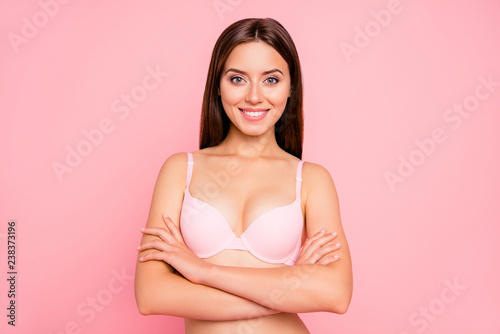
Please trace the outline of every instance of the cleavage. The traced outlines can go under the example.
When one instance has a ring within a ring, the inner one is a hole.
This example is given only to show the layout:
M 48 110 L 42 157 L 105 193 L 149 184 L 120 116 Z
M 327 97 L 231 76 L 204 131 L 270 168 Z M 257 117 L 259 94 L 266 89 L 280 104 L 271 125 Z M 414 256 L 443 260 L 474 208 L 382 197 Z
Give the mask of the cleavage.
M 233 195 L 232 199 L 229 194 L 220 194 L 219 196 L 211 198 L 203 198 L 204 196 L 193 189 L 189 189 L 190 196 L 207 204 L 217 211 L 222 216 L 233 232 L 238 237 L 246 231 L 251 224 L 260 217 L 279 207 L 289 206 L 294 203 L 296 199 L 295 192 L 291 191 L 287 194 L 283 194 L 283 192 L 278 193 L 274 190 L 272 193 L 264 191 L 262 196 L 253 195 L 252 197 L 239 199 Z

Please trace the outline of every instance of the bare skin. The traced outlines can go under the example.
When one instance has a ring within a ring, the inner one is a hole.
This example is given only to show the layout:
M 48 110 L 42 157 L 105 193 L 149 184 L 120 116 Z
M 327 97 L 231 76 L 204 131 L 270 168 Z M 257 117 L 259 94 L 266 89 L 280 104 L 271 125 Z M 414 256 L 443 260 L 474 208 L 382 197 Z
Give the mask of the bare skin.
M 269 264 L 258 259 L 248 252 L 237 250 L 225 250 L 207 259 L 199 259 L 184 243 L 178 226 L 185 185 L 187 154 L 181 153 L 169 157 L 162 168 L 156 184 L 149 216 L 139 250 L 135 284 L 136 298 L 141 314 L 161 314 L 185 317 L 186 333 L 309 333 L 296 313 L 321 311 L 344 313 L 347 309 L 352 293 L 352 270 L 349 250 L 341 222 L 337 194 L 329 173 L 322 166 L 304 162 L 302 177 L 301 205 L 305 220 L 302 251 L 295 266 Z M 298 159 L 284 151 L 277 145 L 274 133 L 274 126 L 284 110 L 290 91 L 290 78 L 286 62 L 273 48 L 262 42 L 251 42 L 236 46 L 226 62 L 220 84 L 221 98 L 225 111 L 232 123 L 227 138 L 217 146 L 193 152 L 195 162 L 190 189 L 192 196 L 206 202 L 219 210 L 238 237 L 257 217 L 274 208 L 292 203 L 295 198 L 295 176 Z M 267 112 L 261 121 L 248 121 L 241 109 L 258 108 Z M 206 188 L 209 183 L 217 185 L 217 175 L 229 168 L 233 171 L 228 182 L 220 182 L 218 187 Z

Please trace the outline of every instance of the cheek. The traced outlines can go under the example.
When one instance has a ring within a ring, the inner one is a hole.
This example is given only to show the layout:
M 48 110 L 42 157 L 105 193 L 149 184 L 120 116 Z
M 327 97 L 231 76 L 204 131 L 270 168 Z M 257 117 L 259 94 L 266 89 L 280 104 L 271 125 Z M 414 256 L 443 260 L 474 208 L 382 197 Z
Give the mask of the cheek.
M 240 99 L 238 96 L 238 91 L 233 87 L 229 86 L 225 86 L 221 84 L 220 89 L 221 94 L 220 97 L 225 114 L 226 114 L 231 121 L 234 121 L 233 113 L 233 109 L 234 105 L 238 104 L 238 103 Z
M 221 86 L 221 98 L 223 103 L 230 104 L 235 104 L 241 100 L 244 96 L 244 91 L 235 87 L 227 86 Z
M 268 99 L 273 105 L 278 106 L 283 106 L 286 104 L 288 97 L 289 89 L 285 88 L 283 89 L 277 90 L 269 93 L 268 95 Z

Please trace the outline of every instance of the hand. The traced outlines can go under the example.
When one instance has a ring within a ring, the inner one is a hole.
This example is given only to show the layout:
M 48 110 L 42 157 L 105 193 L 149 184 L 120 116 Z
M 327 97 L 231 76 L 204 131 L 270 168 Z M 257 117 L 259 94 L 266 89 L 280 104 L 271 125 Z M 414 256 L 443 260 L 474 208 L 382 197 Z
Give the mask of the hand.
M 170 218 L 164 215 L 163 219 L 167 228 L 150 227 L 141 229 L 142 233 L 159 237 L 159 239 L 152 240 L 145 243 L 138 247 L 138 251 L 144 251 L 150 249 L 159 250 L 156 252 L 151 252 L 140 258 L 140 262 L 152 261 L 150 260 L 164 261 L 173 267 L 188 280 L 194 283 L 201 283 L 202 279 L 207 271 L 209 270 L 210 264 L 202 260 L 191 251 L 185 244 L 179 229 Z
M 339 256 L 333 253 L 338 250 L 342 246 L 338 243 L 331 243 L 337 236 L 337 232 L 330 233 L 326 233 L 325 229 L 322 229 L 313 236 L 307 239 L 304 244 L 298 259 L 296 262 L 296 265 L 303 264 L 318 264 L 325 265 L 337 261 L 339 258 Z

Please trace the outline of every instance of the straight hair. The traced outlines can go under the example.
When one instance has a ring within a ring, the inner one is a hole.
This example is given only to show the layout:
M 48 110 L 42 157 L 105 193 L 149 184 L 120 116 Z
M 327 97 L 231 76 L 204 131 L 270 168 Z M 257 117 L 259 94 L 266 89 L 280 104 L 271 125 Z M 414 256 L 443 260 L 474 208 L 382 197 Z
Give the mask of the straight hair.
M 297 51 L 291 37 L 284 27 L 277 21 L 271 18 L 248 18 L 236 22 L 227 27 L 218 38 L 212 53 L 202 104 L 199 145 L 201 149 L 218 145 L 225 139 L 229 130 L 230 121 L 224 111 L 219 93 L 221 75 L 227 59 L 234 48 L 238 45 L 243 43 L 259 41 L 265 42 L 276 50 L 287 63 L 290 72 L 291 80 L 290 96 L 282 115 L 275 125 L 275 137 L 279 147 L 302 160 L 303 128 L 303 98 L 302 79 L 299 59 Z

